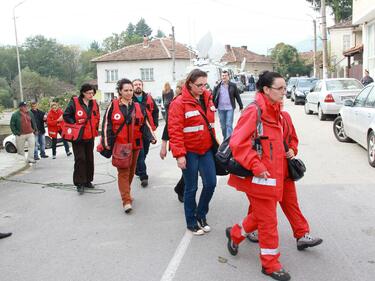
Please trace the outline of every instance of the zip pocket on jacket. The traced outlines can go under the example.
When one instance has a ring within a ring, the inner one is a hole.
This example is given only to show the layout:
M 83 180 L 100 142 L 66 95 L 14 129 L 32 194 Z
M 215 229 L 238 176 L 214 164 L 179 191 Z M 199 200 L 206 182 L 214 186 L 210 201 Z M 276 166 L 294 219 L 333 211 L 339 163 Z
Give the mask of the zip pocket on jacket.
M 273 147 L 271 141 L 270 144 L 270 160 L 273 160 Z

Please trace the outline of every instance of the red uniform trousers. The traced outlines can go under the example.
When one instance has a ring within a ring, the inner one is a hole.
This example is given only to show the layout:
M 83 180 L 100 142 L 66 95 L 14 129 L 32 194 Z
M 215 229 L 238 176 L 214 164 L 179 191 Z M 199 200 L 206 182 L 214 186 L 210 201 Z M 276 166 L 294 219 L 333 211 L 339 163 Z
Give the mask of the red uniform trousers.
M 131 204 L 133 200 L 130 193 L 131 191 L 131 184 L 135 173 L 136 165 L 139 153 L 140 150 L 133 150 L 132 161 L 131 166 L 128 168 L 123 169 L 121 168 L 117 168 L 118 172 L 118 186 L 121 196 L 123 204 L 124 207 L 125 205 L 126 204 Z

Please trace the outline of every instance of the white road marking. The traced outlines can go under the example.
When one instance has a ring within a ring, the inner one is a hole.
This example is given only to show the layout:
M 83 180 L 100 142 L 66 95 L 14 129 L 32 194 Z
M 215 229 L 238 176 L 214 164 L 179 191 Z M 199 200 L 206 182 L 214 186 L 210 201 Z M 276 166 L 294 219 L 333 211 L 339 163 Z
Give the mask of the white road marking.
M 163 275 L 160 280 L 161 281 L 172 281 L 184 256 L 189 245 L 192 239 L 193 235 L 189 230 L 187 230 L 184 235 L 175 252 L 166 269 Z

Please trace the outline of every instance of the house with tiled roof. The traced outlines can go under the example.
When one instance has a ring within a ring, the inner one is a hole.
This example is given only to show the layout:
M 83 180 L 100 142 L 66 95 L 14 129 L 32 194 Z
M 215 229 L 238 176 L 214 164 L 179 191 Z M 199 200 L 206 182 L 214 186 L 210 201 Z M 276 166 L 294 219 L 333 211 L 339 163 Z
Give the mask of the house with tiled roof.
M 145 38 L 143 43 L 128 46 L 107 54 L 101 56 L 92 60 L 97 65 L 98 88 L 102 93 L 102 102 L 110 101 L 115 96 L 117 96 L 116 83 L 119 79 L 126 78 L 132 80 L 138 78 L 142 79 L 144 84 L 144 91 L 149 92 L 155 97 L 160 96 L 165 82 L 170 82 L 173 86 L 173 81 L 172 38 L 159 38 L 151 40 Z M 187 68 L 190 64 L 191 58 L 195 57 L 191 50 L 182 44 L 176 42 L 175 47 L 175 77 L 176 81 L 185 78 Z
M 245 59 L 245 67 L 243 71 L 251 73 L 256 75 L 265 70 L 272 71 L 275 64 L 271 58 L 263 55 L 260 55 L 248 50 L 246 46 L 236 47 L 232 47 L 229 45 L 225 45 L 225 49 L 226 53 L 221 57 L 221 62 L 226 62 L 227 66 L 239 72 L 241 69 L 241 65 Z

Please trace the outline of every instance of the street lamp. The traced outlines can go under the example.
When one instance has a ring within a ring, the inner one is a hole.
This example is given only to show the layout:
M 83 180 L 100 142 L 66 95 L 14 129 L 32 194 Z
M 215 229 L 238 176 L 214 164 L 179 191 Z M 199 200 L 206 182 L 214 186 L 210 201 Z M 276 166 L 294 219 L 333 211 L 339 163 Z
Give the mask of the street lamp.
M 173 81 L 176 81 L 175 72 L 175 40 L 174 25 L 168 20 L 164 18 L 161 17 L 159 18 L 167 22 L 171 25 L 172 31 L 172 63 L 172 77 Z
M 14 6 L 13 11 L 13 16 L 15 33 L 16 45 L 17 60 L 19 76 L 20 95 L 20 101 L 23 101 L 23 95 L 22 78 L 21 69 L 19 52 L 18 45 L 18 40 L 17 33 L 16 22 L 15 9 L 26 1 L 26 0 L 19 2 L 18 4 Z
M 313 71 L 314 74 L 313 75 L 316 79 L 317 77 L 317 40 L 316 23 L 316 19 L 312 16 L 310 14 L 306 14 L 311 17 L 313 21 L 314 33 L 314 48 L 313 67 L 314 68 Z

